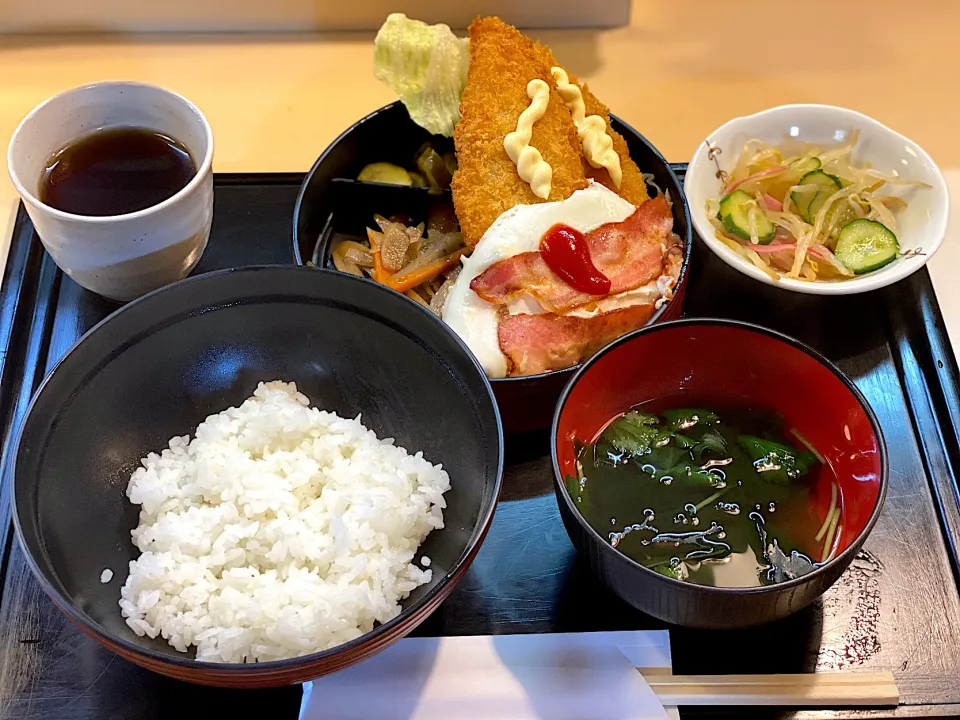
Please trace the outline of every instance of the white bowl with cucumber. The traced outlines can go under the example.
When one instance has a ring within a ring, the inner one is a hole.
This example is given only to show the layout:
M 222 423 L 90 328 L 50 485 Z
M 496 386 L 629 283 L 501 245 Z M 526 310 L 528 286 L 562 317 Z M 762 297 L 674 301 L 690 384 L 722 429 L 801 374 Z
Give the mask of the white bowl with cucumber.
M 782 106 L 731 120 L 709 135 L 689 164 L 684 185 L 694 225 L 709 248 L 728 265 L 760 281 L 794 291 L 813 294 L 852 294 L 884 287 L 919 269 L 936 252 L 945 237 L 949 214 L 949 195 L 942 173 L 927 153 L 918 145 L 875 120 L 852 110 L 824 105 L 799 104 Z

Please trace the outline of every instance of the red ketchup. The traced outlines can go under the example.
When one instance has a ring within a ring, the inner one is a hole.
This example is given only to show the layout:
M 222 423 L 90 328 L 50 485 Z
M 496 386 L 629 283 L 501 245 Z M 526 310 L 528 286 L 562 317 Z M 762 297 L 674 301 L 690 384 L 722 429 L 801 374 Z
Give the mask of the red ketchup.
M 569 226 L 562 224 L 556 224 L 543 235 L 540 242 L 540 253 L 548 267 L 576 290 L 593 295 L 607 295 L 611 288 L 611 281 L 593 265 L 585 237 L 582 233 Z

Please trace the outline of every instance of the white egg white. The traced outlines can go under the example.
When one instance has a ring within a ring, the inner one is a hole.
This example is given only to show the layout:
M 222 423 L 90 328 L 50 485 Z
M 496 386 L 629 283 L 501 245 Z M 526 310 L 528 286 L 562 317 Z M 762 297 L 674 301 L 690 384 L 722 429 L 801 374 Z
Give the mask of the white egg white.
M 498 322 L 496 306 L 480 298 L 470 287 L 471 281 L 495 263 L 521 253 L 537 251 L 542 237 L 554 224 L 562 223 L 582 232 L 588 232 L 606 223 L 623 221 L 635 211 L 635 207 L 599 183 L 592 182 L 587 188 L 576 192 L 563 201 L 530 205 L 521 205 L 504 212 L 487 230 L 469 257 L 464 259 L 461 273 L 451 288 L 442 312 L 442 319 L 457 332 L 475 354 L 489 378 L 501 378 L 507 374 L 507 360 L 500 348 L 498 338 Z M 652 302 L 660 296 L 654 281 L 646 286 L 603 300 L 588 311 L 581 309 L 570 313 L 584 317 L 636 304 Z M 543 311 L 533 298 L 525 297 L 509 305 L 510 313 L 534 313 Z

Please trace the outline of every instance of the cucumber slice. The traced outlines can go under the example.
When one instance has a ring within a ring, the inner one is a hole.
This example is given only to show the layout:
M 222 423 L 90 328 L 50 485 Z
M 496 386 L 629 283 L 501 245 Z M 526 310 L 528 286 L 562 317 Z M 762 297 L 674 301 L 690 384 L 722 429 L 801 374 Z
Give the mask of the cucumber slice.
M 839 237 L 840 232 L 844 226 L 853 221 L 860 218 L 860 216 L 847 200 L 847 197 L 836 203 L 829 211 L 825 220 L 824 228 L 832 227 L 833 229 L 831 236 L 835 238 Z
M 745 203 L 756 200 L 755 198 L 745 191 L 741 190 L 736 190 L 722 198 L 720 202 L 718 217 L 722 220 L 729 215 L 737 207 Z
M 818 192 L 808 206 L 805 218 L 809 224 L 814 224 L 818 214 L 830 196 L 839 190 L 840 186 L 838 186 Z
M 837 259 L 849 269 L 858 275 L 876 270 L 892 262 L 899 254 L 899 245 L 895 234 L 881 223 L 867 219 L 861 218 L 846 224 L 841 230 L 835 252 Z
M 745 191 L 737 190 L 721 199 L 719 216 L 728 232 L 741 239 L 751 242 L 750 227 L 750 212 L 753 208 L 759 244 L 770 244 L 777 229 L 758 205 L 755 198 Z
M 803 175 L 812 172 L 821 168 L 821 163 L 818 157 L 814 156 L 813 157 L 805 158 L 797 160 L 791 163 L 791 168 Z
M 808 222 L 812 223 L 821 207 L 827 199 L 841 188 L 840 182 L 837 178 L 818 169 L 807 173 L 799 180 L 798 185 L 803 186 L 813 185 L 821 189 L 817 192 L 811 191 L 795 191 L 791 196 L 792 201 L 797 209 L 798 213 Z

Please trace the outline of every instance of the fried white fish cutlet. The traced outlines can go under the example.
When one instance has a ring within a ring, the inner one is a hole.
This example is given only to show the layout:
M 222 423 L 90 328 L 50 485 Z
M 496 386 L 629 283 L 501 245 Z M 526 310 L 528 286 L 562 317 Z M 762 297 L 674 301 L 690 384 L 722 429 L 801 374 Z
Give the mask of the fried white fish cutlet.
M 639 206 L 649 199 L 648 189 L 641 171 L 630 155 L 626 140 L 611 127 L 609 109 L 591 93 L 585 84 L 581 85 L 575 77 L 571 76 L 571 81 L 580 85 L 585 107 L 586 115 L 600 115 L 606 122 L 608 135 L 612 138 L 614 150 L 620 158 L 622 176 L 620 186 L 616 187 L 605 168 L 592 168 L 584 157 L 583 163 L 586 175 L 607 187 L 635 206 Z
M 469 28 L 471 48 L 468 76 L 460 107 L 461 117 L 454 134 L 458 165 L 452 184 L 454 206 L 467 244 L 473 247 L 493 222 L 505 211 L 518 205 L 567 199 L 574 191 L 587 187 L 579 140 L 571 117 L 556 89 L 542 47 L 496 17 L 476 19 Z M 503 147 L 504 136 L 516 129 L 519 116 L 530 105 L 526 84 L 538 77 L 551 88 L 547 111 L 533 126 L 531 144 L 553 168 L 551 192 L 546 200 L 537 197 L 519 174 Z
M 632 204 L 638 206 L 650 198 L 642 172 L 632 159 L 625 139 L 611 127 L 609 109 L 582 83 L 562 65 L 558 63 L 551 50 L 537 43 L 536 48 L 541 60 L 548 68 L 559 67 L 568 73 L 569 81 L 579 86 L 584 103 L 586 116 L 599 115 L 606 121 L 606 131 L 613 141 L 613 148 L 619 157 L 622 175 L 619 188 L 614 184 L 606 168 L 593 168 L 581 154 L 585 176 L 602 184 L 619 195 Z M 551 77 L 551 87 L 556 88 L 556 82 Z

